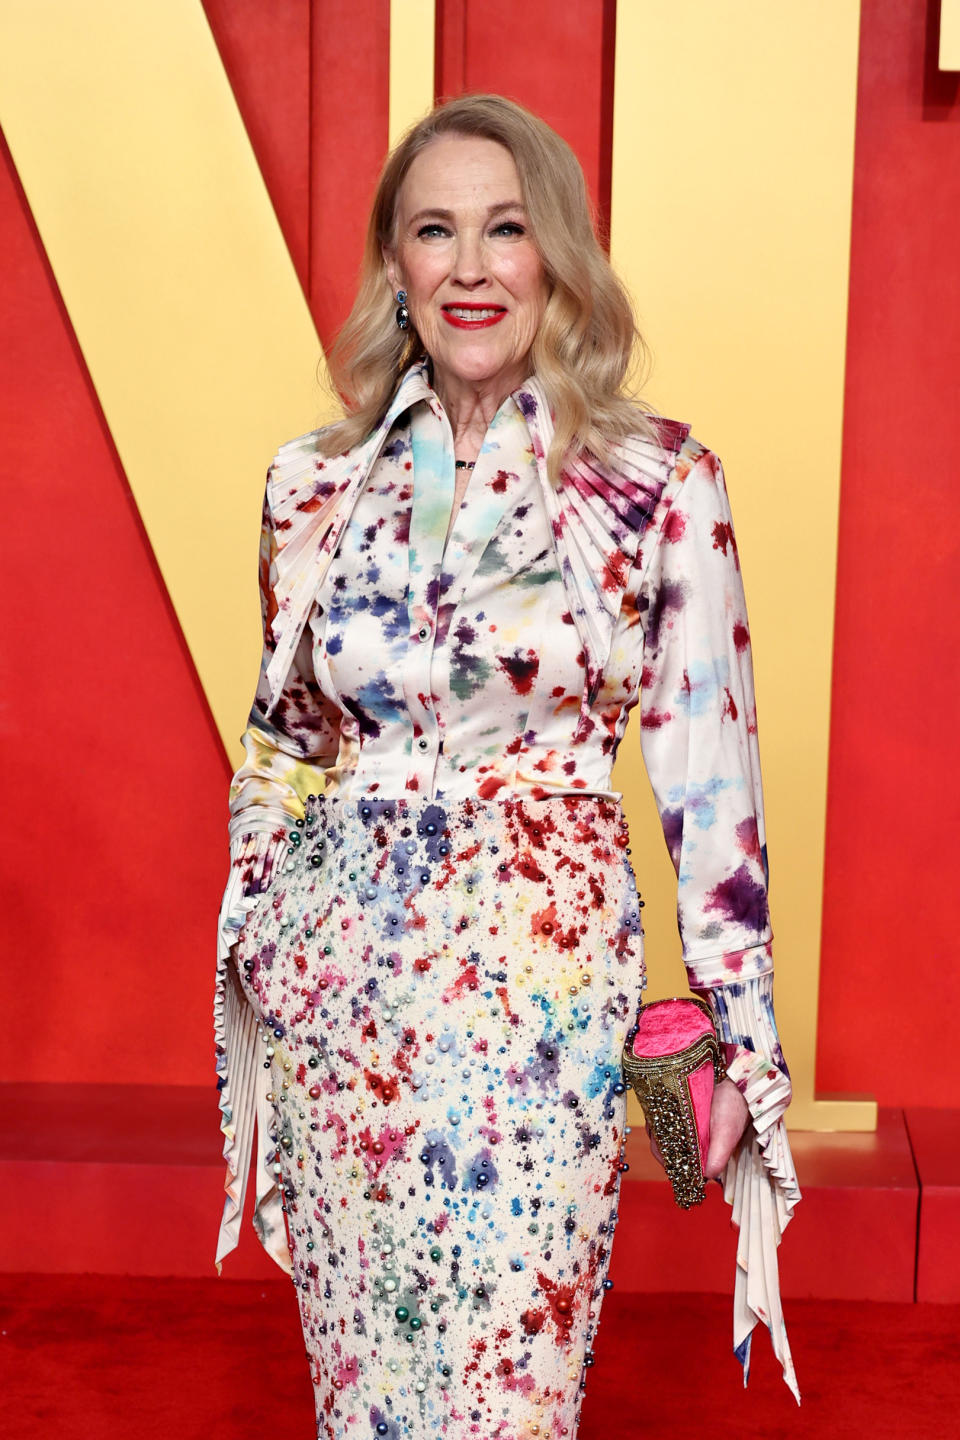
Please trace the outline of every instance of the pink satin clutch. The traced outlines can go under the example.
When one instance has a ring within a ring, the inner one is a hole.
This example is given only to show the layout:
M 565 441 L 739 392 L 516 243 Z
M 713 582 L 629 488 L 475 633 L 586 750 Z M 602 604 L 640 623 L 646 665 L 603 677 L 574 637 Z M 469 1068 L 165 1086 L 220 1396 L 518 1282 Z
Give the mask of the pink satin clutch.
M 710 1115 L 714 1087 L 726 1074 L 708 1004 L 696 997 L 660 1000 L 641 1007 L 635 1029 L 628 1034 L 622 1060 L 625 1078 L 637 1094 L 650 1131 L 659 1148 L 678 1205 L 685 1209 L 703 1202 L 705 1191 L 704 1167 L 709 1147 Z

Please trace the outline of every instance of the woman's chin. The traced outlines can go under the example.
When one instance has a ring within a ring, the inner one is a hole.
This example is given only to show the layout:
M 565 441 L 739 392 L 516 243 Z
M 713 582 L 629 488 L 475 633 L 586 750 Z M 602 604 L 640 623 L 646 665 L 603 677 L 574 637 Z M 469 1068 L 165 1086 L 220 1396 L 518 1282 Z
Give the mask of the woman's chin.
M 452 348 L 443 346 L 444 353 L 432 356 L 435 382 L 482 386 L 486 388 L 503 388 L 505 396 L 526 378 L 526 371 L 513 355 L 504 355 L 502 351 L 476 341 L 472 340 Z

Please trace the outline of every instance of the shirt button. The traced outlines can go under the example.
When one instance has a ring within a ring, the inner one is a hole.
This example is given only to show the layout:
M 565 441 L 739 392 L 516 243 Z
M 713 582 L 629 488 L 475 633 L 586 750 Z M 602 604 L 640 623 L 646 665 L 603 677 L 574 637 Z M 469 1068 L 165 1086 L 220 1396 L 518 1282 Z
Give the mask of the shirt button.
M 427 750 L 429 747 L 429 741 L 427 737 L 421 737 L 418 741 L 418 745 L 421 750 Z
M 428 627 L 422 626 L 418 632 L 418 638 L 422 641 L 426 640 L 430 634 Z

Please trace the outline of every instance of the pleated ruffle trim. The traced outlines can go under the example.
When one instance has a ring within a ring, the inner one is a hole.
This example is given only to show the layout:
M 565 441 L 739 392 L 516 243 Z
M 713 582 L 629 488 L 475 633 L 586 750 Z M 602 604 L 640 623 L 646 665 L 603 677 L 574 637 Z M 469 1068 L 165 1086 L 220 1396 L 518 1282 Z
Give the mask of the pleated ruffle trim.
M 659 440 L 633 435 L 615 443 L 603 465 L 586 451 L 564 463 L 558 484 L 552 484 L 547 473 L 547 457 L 554 432 L 553 420 L 545 392 L 538 381 L 531 378 L 515 396 L 530 431 L 547 513 L 550 521 L 562 579 L 587 662 L 587 688 L 583 707 L 588 708 L 599 689 L 628 581 L 644 533 L 674 469 L 681 448 L 689 433 L 689 426 L 666 420 L 653 421 Z
M 216 1253 L 216 1265 L 219 1273 L 224 1257 L 237 1247 L 246 1194 L 255 1132 L 258 1137 L 254 1226 L 263 1247 L 287 1274 L 292 1270 L 283 1219 L 282 1201 L 268 1157 L 269 1124 L 272 1108 L 268 1099 L 269 1075 L 258 1054 L 258 1023 L 240 985 L 229 954 L 249 914 L 268 885 L 275 864 L 286 843 L 285 835 L 277 838 L 272 820 L 269 829 L 235 838 L 230 875 L 220 910 L 214 1009 L 216 1063 L 223 1155 L 226 1165 L 225 1200 Z
M 777 1253 L 782 1235 L 801 1196 L 783 1116 L 793 1094 L 789 1077 L 782 1063 L 773 1015 L 772 974 L 700 992 L 712 1003 L 721 1039 L 736 1046 L 736 1055 L 728 1065 L 728 1075 L 744 1095 L 753 1125 L 726 1168 L 723 1178 L 724 1199 L 732 1208 L 731 1220 L 738 1230 L 734 1302 L 734 1349 L 748 1381 L 753 1331 L 759 1322 L 766 1326 L 785 1381 L 799 1404 L 800 1395 L 781 1304 Z

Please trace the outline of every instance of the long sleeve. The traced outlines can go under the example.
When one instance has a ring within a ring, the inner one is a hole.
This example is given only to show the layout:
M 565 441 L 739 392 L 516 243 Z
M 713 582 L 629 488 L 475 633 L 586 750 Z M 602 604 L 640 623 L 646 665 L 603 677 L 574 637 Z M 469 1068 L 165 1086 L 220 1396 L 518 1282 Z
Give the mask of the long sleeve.
M 276 539 L 268 492 L 264 505 L 260 550 L 259 580 L 263 634 L 263 652 L 256 695 L 242 742 L 247 759 L 233 777 L 230 789 L 230 837 L 231 871 L 220 914 L 220 951 L 228 953 L 257 897 L 268 888 L 274 870 L 288 845 L 290 827 L 303 818 L 303 798 L 324 788 L 325 768 L 336 759 L 339 741 L 339 714 L 320 691 L 310 669 L 310 631 L 306 630 L 275 708 L 268 719 L 265 713 L 268 691 L 266 671 L 275 649 L 271 626 L 277 608 L 274 600 Z
M 230 871 L 220 910 L 214 1015 L 216 1060 L 226 1176 L 226 1196 L 216 1256 L 217 1266 L 237 1244 L 251 1158 L 255 1121 L 260 1133 L 254 1223 L 262 1244 L 284 1270 L 290 1266 L 280 1198 L 269 1153 L 269 1080 L 257 1052 L 258 1025 L 229 957 L 249 914 L 267 888 L 290 843 L 290 831 L 304 815 L 303 798 L 323 789 L 325 767 L 335 760 L 338 748 L 338 715 L 310 676 L 309 629 L 302 641 L 271 717 L 266 716 L 268 688 L 265 673 L 275 648 L 271 625 L 275 613 L 276 541 L 268 488 L 263 514 L 259 565 L 263 644 L 263 653 L 256 695 L 243 739 L 246 760 L 234 775 L 230 790 Z
M 799 1398 L 779 1301 L 775 1248 L 800 1196 L 783 1118 L 791 1097 L 790 1077 L 780 1049 L 773 1009 L 772 938 L 768 907 L 768 873 L 749 632 L 737 549 L 721 466 L 717 457 L 694 446 L 669 490 L 642 583 L 639 605 L 644 624 L 644 661 L 641 697 L 641 742 L 667 843 L 678 877 L 678 921 L 690 987 L 709 1002 L 727 1050 L 728 1074 L 744 1095 L 752 1122 L 724 1174 L 724 1192 L 739 1230 L 733 1343 L 748 1377 L 751 1333 L 758 1319 L 767 1324 L 788 1385 Z

